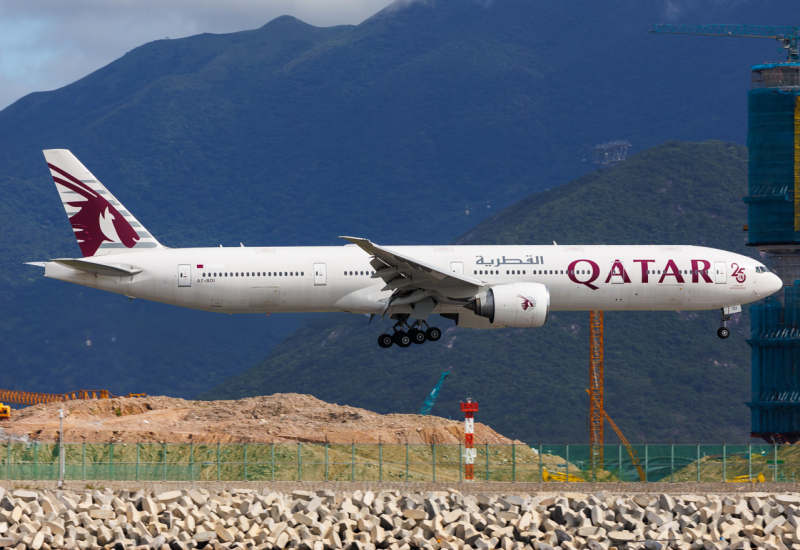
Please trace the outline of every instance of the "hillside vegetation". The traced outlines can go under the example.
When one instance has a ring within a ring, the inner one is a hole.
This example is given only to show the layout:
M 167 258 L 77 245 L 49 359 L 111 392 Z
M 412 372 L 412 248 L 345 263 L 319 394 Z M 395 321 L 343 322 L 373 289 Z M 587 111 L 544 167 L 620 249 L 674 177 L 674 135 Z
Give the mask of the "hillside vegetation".
M 483 331 L 455 328 L 449 320 L 440 320 L 445 333 L 439 342 L 403 349 L 379 349 L 375 339 L 389 324 L 370 325 L 360 317 L 307 325 L 274 348 L 262 362 L 202 396 L 229 399 L 280 392 L 308 392 L 319 398 L 382 412 L 415 412 L 443 370 L 452 369 L 432 413 L 460 418 L 458 402 L 469 396 L 480 402 L 479 420 L 507 435 L 531 443 L 587 442 L 589 312 L 553 312 L 544 328 Z M 747 211 L 740 198 L 746 191 L 746 149 L 735 144 L 711 141 L 704 143 L 670 142 L 637 154 L 614 168 L 586 175 L 559 188 L 533 194 L 478 226 L 457 241 L 472 244 L 548 244 L 554 240 L 560 244 L 698 244 L 748 254 L 741 226 Z M 748 439 L 749 349 L 745 342 L 750 327 L 747 313 L 736 317 L 729 341 L 717 339 L 719 312 L 609 312 L 605 314 L 605 408 L 632 442 L 742 442 Z M 617 440 L 609 428 L 606 441 Z

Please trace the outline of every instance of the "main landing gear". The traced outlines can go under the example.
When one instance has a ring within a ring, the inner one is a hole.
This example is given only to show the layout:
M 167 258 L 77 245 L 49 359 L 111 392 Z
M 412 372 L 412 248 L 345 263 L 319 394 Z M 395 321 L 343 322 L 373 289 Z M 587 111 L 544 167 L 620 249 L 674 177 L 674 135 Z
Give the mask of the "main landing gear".
M 720 339 L 727 339 L 730 335 L 730 331 L 727 327 L 727 322 L 731 320 L 731 315 L 725 314 L 724 308 L 722 311 L 721 322 L 722 326 L 718 329 L 717 334 Z
M 418 320 L 413 325 L 409 326 L 406 318 L 399 319 L 393 328 L 394 333 L 390 334 L 385 333 L 380 335 L 378 339 L 378 343 L 381 348 L 389 348 L 394 344 L 400 347 L 404 348 L 408 347 L 412 344 L 422 344 L 428 341 L 438 341 L 441 337 L 441 330 L 436 327 L 429 327 L 426 322 Z M 408 327 L 408 331 L 403 330 L 403 326 Z M 422 330 L 423 325 L 428 329 Z

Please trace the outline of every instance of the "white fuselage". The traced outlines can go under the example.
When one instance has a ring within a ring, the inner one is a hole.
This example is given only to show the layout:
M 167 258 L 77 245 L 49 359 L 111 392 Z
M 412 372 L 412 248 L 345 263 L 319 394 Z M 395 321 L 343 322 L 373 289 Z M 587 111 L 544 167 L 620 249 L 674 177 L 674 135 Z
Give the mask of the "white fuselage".
M 484 287 L 521 282 L 542 283 L 550 290 L 550 310 L 696 310 L 715 309 L 750 303 L 776 292 L 781 286 L 780 280 L 757 260 L 725 251 L 693 246 L 400 246 L 387 248 L 450 271 L 482 280 Z M 98 256 L 94 259 L 142 270 L 133 276 L 95 275 L 47 262 L 45 276 L 132 297 L 203 310 L 229 313 L 290 312 L 411 313 L 412 305 L 397 305 L 383 311 L 392 291 L 382 289 L 386 283 L 372 276 L 371 256 L 355 245 L 333 247 L 217 248 L 161 249 Z M 456 313 L 465 311 L 460 305 L 437 304 L 432 313 Z

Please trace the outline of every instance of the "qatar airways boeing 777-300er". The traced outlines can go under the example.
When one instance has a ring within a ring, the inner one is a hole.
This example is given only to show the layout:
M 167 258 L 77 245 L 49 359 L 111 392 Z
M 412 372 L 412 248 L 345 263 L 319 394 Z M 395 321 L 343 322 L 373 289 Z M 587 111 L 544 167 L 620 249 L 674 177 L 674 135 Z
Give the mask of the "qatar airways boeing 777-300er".
M 390 333 L 380 334 L 380 347 L 403 346 L 439 340 L 442 330 L 427 324 L 432 313 L 455 321 L 457 326 L 480 329 L 511 327 L 539 327 L 545 324 L 550 311 L 601 310 L 721 310 L 720 339 L 730 335 L 726 322 L 746 304 L 773 294 L 782 287 L 781 279 L 755 259 L 720 250 L 696 246 L 550 245 L 474 246 L 380 246 L 364 238 L 342 237 L 351 243 L 343 246 L 291 247 L 168 248 L 160 244 L 126 208 L 67 150 L 45 150 L 44 155 L 84 257 L 31 263 L 45 268 L 44 276 L 137 298 L 197 309 L 227 313 L 338 312 L 378 315 L 395 321 Z

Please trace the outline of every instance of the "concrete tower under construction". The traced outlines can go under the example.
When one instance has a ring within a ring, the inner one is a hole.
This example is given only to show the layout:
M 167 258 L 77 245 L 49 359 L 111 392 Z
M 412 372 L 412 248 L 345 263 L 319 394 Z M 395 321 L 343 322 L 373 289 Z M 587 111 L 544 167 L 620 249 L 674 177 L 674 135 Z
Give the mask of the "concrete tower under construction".
M 800 440 L 800 62 L 757 65 L 752 67 L 751 89 L 748 95 L 748 142 L 749 155 L 748 196 L 743 199 L 748 205 L 748 244 L 768 256 L 768 261 L 784 283 L 784 290 L 760 304 L 751 307 L 751 337 L 748 341 L 752 351 L 752 396 L 750 400 L 752 435 L 773 442 L 794 442 Z

